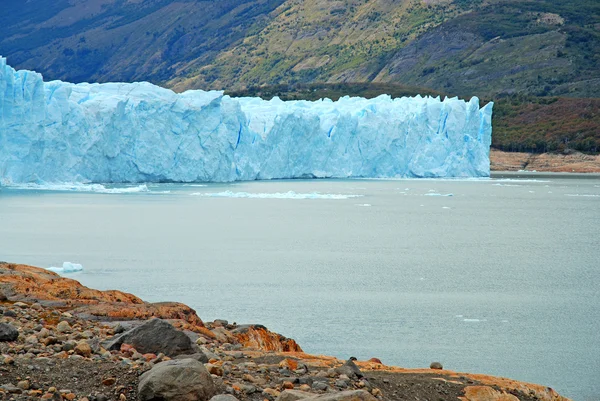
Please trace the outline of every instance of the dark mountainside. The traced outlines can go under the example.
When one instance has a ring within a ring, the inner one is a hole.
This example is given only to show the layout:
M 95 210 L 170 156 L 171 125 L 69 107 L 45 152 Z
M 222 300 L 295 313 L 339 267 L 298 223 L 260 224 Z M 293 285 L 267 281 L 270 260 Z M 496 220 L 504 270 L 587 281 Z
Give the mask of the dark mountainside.
M 384 93 L 394 95 L 435 94 L 468 97 L 476 95 L 486 101 L 495 100 L 493 147 L 504 150 L 538 152 L 576 150 L 594 153 L 600 149 L 600 102 L 596 94 L 600 88 L 600 3 L 595 0 L 291 0 L 38 0 L 34 2 L 3 2 L 0 17 L 0 54 L 7 57 L 12 66 L 40 71 L 47 80 L 60 79 L 75 82 L 137 81 L 145 80 L 180 91 L 188 89 L 224 89 L 235 95 L 280 96 L 284 98 L 312 99 L 323 96 L 334 98 L 347 94 L 371 97 Z

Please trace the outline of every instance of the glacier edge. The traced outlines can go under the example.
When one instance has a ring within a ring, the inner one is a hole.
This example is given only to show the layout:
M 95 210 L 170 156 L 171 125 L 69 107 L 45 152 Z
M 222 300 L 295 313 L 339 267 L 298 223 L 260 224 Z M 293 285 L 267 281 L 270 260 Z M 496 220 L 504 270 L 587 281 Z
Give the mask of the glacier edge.
M 481 108 L 476 97 L 467 102 L 456 98 L 413 97 L 392 99 L 386 94 L 371 100 L 345 97 L 335 102 L 328 99 L 316 101 L 283 101 L 277 98 L 268 101 L 257 98 L 232 98 L 219 91 L 189 91 L 179 94 L 148 83 L 71 84 L 59 81 L 44 82 L 40 74 L 27 70 L 16 71 L 0 56 L 0 183 L 81 182 L 124 183 L 153 182 L 225 182 L 245 180 L 321 177 L 325 178 L 454 177 L 489 177 L 492 102 Z

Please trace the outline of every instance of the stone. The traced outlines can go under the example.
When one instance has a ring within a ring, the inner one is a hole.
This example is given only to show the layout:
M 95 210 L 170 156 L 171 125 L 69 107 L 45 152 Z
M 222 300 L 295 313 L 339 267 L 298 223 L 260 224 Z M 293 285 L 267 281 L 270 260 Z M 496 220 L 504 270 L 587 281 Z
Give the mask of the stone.
M 22 393 L 22 389 L 13 385 L 9 383 L 1 386 L 0 385 L 0 389 L 2 389 L 6 392 L 13 394 L 20 394 Z
M 312 385 L 312 389 L 318 391 L 324 391 L 328 390 L 329 386 L 324 382 L 314 382 Z
M 39 330 L 38 335 L 37 333 L 38 338 L 45 338 L 49 337 L 51 333 L 50 332 L 48 329 L 44 328 L 43 328 Z
M 464 399 L 467 401 L 517 401 L 520 399 L 515 396 L 488 386 L 469 386 L 464 389 L 465 394 Z
M 38 343 L 38 339 L 36 335 L 30 335 L 26 337 L 25 342 L 29 344 L 36 344 Z
M 339 379 L 335 381 L 335 386 L 339 388 L 347 388 L 349 383 L 348 382 L 347 380 Z
M 17 383 L 17 387 L 21 389 L 22 390 L 29 390 L 30 388 L 30 383 L 28 380 L 24 380 Z
M 116 378 L 114 377 L 109 377 L 102 380 L 102 384 L 108 386 L 114 385 L 116 382 Z
M 294 401 L 306 399 L 314 399 L 315 395 L 311 393 L 303 391 L 289 389 L 282 392 L 276 399 L 276 401 Z
M 381 360 L 377 358 L 373 357 L 375 358 L 370 358 L 368 362 L 376 363 L 381 364 L 383 364 Z
M 174 359 L 182 359 L 189 358 L 198 360 L 200 362 L 204 363 L 208 363 L 209 360 L 207 356 L 202 352 L 195 352 L 197 353 L 187 355 L 183 355 L 185 354 L 175 356 Z
M 207 401 L 216 394 L 216 387 L 209 373 L 206 369 L 203 364 L 194 359 L 184 359 L 180 360 L 171 360 L 163 362 L 157 364 L 150 370 L 141 375 L 138 387 L 138 396 L 140 401 Z
M 351 391 L 346 391 L 324 394 L 311 399 L 311 401 L 376 401 L 377 399 L 372 395 L 368 392 L 363 390 L 349 390 Z
M 6 323 L 0 323 L 0 341 L 4 342 L 7 341 L 16 341 L 19 335 L 18 331 L 15 327 L 10 324 Z
M 349 359 L 341 366 L 337 368 L 335 368 L 335 372 L 338 374 L 344 374 L 353 379 L 357 378 L 361 378 L 364 377 L 364 376 L 356 364 L 350 359 Z
M 176 329 L 169 323 L 161 319 L 153 319 L 141 325 L 123 333 L 103 343 L 104 348 L 108 350 L 119 350 L 122 344 L 126 343 L 131 345 L 139 352 L 143 354 L 148 353 L 152 353 L 156 354 L 163 353 L 169 357 L 173 357 L 184 354 L 194 354 L 198 351 L 188 336 L 184 333 Z
M 281 392 L 275 389 L 271 388 L 265 388 L 262 393 L 263 396 L 269 396 L 272 398 L 277 398 L 281 393 Z
M 56 329 L 59 333 L 66 333 L 71 331 L 71 328 L 68 322 L 66 321 L 62 321 L 57 324 Z
M 286 368 L 290 370 L 296 370 L 298 367 L 298 362 L 295 360 L 289 358 L 285 358 L 279 363 L 279 367 L 282 368 Z
M 292 389 L 294 388 L 294 384 L 290 381 L 284 381 L 282 384 L 282 388 L 285 389 Z
M 441 369 L 439 370 L 443 369 L 443 367 L 441 363 L 439 362 L 432 362 L 430 365 L 430 369 Z
M 210 401 L 239 401 L 237 398 L 232 395 L 228 394 L 219 394 L 221 395 L 217 395 L 211 398 Z
M 13 305 L 22 309 L 24 309 L 28 308 L 28 305 L 22 302 L 15 302 Z
M 218 376 L 223 376 L 224 372 L 222 367 L 209 363 L 205 365 L 205 366 L 209 373 Z

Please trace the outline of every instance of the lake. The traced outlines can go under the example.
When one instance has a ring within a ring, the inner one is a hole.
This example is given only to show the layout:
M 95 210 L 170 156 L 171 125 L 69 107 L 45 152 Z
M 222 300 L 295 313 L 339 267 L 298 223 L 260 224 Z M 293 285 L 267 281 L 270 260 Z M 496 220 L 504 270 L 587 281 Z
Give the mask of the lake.
M 298 341 L 306 352 L 364 359 L 377 357 L 387 364 L 408 367 L 425 367 L 438 360 L 448 369 L 503 376 L 546 385 L 575 400 L 600 400 L 600 176 L 530 175 L 509 174 L 476 180 L 292 180 L 199 185 L 163 184 L 117 187 L 95 185 L 57 188 L 57 192 L 35 188 L 0 188 L 0 260 L 50 267 L 69 261 L 83 264 L 85 271 L 66 275 L 94 288 L 127 290 L 149 301 L 180 301 L 192 306 L 205 321 L 221 318 L 240 323 L 258 323 Z

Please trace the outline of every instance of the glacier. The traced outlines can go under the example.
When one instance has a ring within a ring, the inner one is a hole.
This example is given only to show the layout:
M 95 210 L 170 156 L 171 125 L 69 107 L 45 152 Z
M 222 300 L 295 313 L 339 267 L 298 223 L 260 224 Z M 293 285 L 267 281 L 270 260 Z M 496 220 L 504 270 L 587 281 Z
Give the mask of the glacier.
M 475 96 L 469 102 L 456 98 L 410 97 L 392 99 L 386 95 L 371 99 L 343 97 L 339 100 L 300 101 L 264 100 L 257 98 L 232 98 L 219 91 L 190 90 L 179 94 L 146 82 L 131 83 L 75 84 L 58 81 L 44 82 L 40 73 L 24 70 L 16 71 L 0 56 L 0 184 L 5 185 L 24 183 L 58 183 L 228 182 L 242 180 L 328 177 L 380 177 L 488 177 L 490 172 L 489 153 L 491 141 L 492 102 L 481 108 Z

